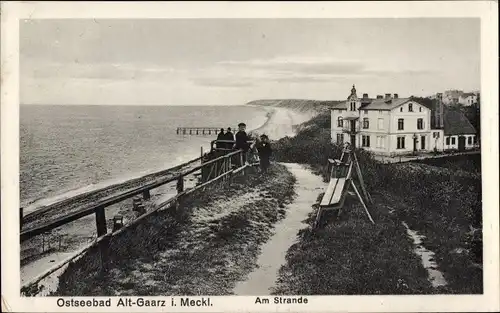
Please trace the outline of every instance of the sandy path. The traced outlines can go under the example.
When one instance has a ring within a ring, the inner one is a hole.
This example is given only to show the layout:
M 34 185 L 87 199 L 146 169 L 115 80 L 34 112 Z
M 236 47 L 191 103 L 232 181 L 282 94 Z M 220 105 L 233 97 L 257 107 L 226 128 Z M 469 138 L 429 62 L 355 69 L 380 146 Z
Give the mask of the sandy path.
M 448 285 L 444 277 L 442 272 L 438 270 L 438 266 L 435 261 L 434 253 L 424 247 L 422 243 L 425 238 L 425 236 L 419 234 L 415 231 L 410 229 L 408 225 L 404 222 L 401 222 L 406 229 L 408 235 L 412 238 L 414 245 L 414 252 L 421 258 L 423 267 L 427 270 L 428 274 L 428 278 L 434 288 Z
M 271 287 L 273 287 L 278 276 L 278 270 L 285 262 L 285 257 L 289 247 L 297 241 L 297 234 L 301 229 L 306 227 L 307 224 L 303 223 L 312 209 L 312 205 L 316 202 L 318 196 L 325 187 L 325 183 L 323 183 L 321 178 L 298 164 L 285 164 L 288 169 L 297 179 L 296 190 L 297 196 L 293 203 L 288 206 L 287 214 L 284 219 L 277 224 L 274 230 L 274 234 L 269 241 L 264 244 L 257 262 L 258 268 L 249 275 L 247 280 L 239 282 L 234 289 L 234 294 L 239 295 L 269 295 Z

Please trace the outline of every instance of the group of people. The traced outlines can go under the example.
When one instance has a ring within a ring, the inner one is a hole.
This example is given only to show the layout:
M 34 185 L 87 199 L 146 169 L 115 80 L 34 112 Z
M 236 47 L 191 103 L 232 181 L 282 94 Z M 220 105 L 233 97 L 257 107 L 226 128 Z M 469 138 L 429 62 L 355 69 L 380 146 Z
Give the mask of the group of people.
M 248 158 L 248 154 L 256 150 L 258 154 L 261 171 L 265 174 L 270 165 L 270 159 L 272 152 L 271 144 L 267 135 L 263 134 L 258 137 L 254 140 L 246 133 L 246 123 L 238 123 L 238 131 L 234 136 L 230 128 L 228 127 L 226 133 L 222 127 L 217 137 L 216 147 L 217 149 L 232 150 L 238 150 L 240 149 L 244 151 L 243 158 L 243 163 L 242 165 L 246 163 Z

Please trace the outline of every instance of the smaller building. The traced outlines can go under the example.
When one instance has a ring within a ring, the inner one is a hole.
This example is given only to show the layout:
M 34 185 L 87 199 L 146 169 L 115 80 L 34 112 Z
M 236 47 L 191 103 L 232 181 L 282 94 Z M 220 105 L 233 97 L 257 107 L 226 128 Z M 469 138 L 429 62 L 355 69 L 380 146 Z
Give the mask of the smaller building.
M 442 98 L 442 102 L 447 105 L 455 105 L 459 103 L 459 100 L 462 95 L 463 95 L 463 91 L 459 90 L 448 90 L 444 92 Z
M 459 109 L 444 107 L 444 125 L 443 129 L 432 129 L 432 137 L 434 141 L 433 148 L 438 151 L 445 151 L 454 150 L 463 151 L 471 149 L 478 146 L 477 133 L 475 129 L 471 123 Z
M 459 103 L 464 106 L 471 106 L 477 104 L 477 95 L 473 93 L 465 93 L 459 96 L 458 103 Z

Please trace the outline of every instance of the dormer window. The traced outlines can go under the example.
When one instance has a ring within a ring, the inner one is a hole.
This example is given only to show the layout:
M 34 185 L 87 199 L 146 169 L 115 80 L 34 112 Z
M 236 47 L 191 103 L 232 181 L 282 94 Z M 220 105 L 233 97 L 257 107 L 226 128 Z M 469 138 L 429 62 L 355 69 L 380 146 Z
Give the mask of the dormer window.
M 413 105 L 414 104 L 410 103 L 408 105 L 408 110 L 409 112 L 413 112 Z

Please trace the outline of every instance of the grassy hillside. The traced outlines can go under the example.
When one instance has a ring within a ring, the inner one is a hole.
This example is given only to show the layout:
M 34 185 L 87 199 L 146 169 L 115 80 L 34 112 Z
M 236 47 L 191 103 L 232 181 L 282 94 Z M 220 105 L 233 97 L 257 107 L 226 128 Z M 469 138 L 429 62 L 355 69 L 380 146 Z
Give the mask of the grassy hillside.
M 371 209 L 377 224 L 372 226 L 355 199 L 344 207 L 344 215 L 338 221 L 333 217 L 325 218 L 326 224 L 321 230 L 303 232 L 299 243 L 290 249 L 287 263 L 282 269 L 281 282 L 275 293 L 317 294 L 396 293 L 482 293 L 482 269 L 481 264 L 482 247 L 481 224 L 482 216 L 480 159 L 476 156 L 464 156 L 468 160 L 452 158 L 442 159 L 439 164 L 432 164 L 437 170 L 430 171 L 428 164 L 379 164 L 370 153 L 360 149 L 357 153 L 368 190 L 377 201 Z M 341 149 L 330 142 L 330 125 L 328 113 L 322 113 L 304 125 L 303 129 L 294 138 L 284 138 L 274 143 L 276 161 L 295 162 L 309 165 L 319 173 L 324 174 L 328 158 L 339 157 Z M 413 229 L 428 237 L 422 245 L 436 253 L 436 262 L 448 283 L 448 287 L 437 290 L 428 288 L 420 279 L 425 273 L 422 266 L 414 265 L 418 257 L 412 252 L 413 248 L 402 225 L 403 220 Z M 317 277 L 321 277 L 321 284 L 311 284 Z M 367 273 L 372 273 L 369 280 L 361 279 Z M 463 170 L 454 172 L 449 170 L 459 167 Z M 480 229 L 473 236 L 472 228 Z M 464 175 L 462 171 L 468 171 L 470 175 Z M 309 265 L 306 271 L 304 262 Z

